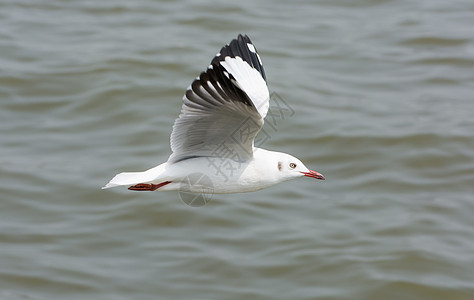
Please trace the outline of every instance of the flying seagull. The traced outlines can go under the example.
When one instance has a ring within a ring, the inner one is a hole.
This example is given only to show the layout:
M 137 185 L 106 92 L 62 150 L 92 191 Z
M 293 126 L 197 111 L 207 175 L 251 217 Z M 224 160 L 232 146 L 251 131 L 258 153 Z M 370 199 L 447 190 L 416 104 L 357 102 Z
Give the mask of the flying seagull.
M 166 162 L 143 172 L 126 172 L 118 174 L 102 188 L 125 186 L 134 191 L 169 191 L 176 190 L 193 193 L 208 191 L 215 193 L 235 193 L 256 191 L 292 179 L 304 176 L 324 180 L 324 175 L 309 169 L 298 159 L 289 154 L 262 149 L 254 146 L 254 139 L 262 127 L 269 108 L 270 95 L 266 82 L 266 77 L 260 56 L 248 36 L 240 35 L 225 46 L 215 55 L 206 71 L 201 73 L 188 88 L 183 98 L 181 113 L 174 123 L 170 139 L 172 153 Z M 195 178 L 206 180 L 191 180 Z

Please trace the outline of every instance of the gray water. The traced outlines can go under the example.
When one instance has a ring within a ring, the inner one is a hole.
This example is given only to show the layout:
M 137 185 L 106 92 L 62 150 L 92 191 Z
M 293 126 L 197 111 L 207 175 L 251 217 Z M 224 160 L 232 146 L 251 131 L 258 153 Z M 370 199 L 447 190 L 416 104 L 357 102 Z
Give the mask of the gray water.
M 474 299 L 474 5 L 472 1 L 399 1 L 391 0 L 331 1 L 118 1 L 0 0 L 0 299 L 462 299 Z M 261 54 L 271 92 L 288 105 L 287 112 L 265 131 L 271 136 L 262 147 L 294 154 L 327 178 L 325 182 L 304 178 L 249 194 L 216 195 L 204 207 L 188 207 L 175 192 L 132 192 L 122 188 L 103 190 L 99 189 L 117 172 L 144 170 L 165 161 L 170 154 L 169 137 L 174 119 L 178 116 L 183 93 L 194 77 L 206 68 L 214 54 L 239 33 L 247 33 Z

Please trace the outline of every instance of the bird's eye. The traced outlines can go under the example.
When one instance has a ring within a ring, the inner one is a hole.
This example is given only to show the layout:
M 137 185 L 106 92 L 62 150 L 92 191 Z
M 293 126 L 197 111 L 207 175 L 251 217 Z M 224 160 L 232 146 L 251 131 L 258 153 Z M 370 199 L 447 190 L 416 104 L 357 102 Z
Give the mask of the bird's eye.
M 296 164 L 294 163 L 290 163 L 289 166 L 290 168 L 294 169 L 296 166 Z

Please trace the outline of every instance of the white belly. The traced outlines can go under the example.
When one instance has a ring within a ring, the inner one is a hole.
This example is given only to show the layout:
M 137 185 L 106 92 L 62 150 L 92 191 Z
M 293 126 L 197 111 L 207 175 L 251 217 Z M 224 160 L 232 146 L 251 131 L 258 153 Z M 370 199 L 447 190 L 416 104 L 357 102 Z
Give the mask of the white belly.
M 185 192 L 198 193 L 233 193 L 250 192 L 259 190 L 268 187 L 277 183 L 276 181 L 269 180 L 262 171 L 259 171 L 253 161 L 241 162 L 234 161 L 229 159 L 225 160 L 213 157 L 200 157 L 182 161 L 168 166 L 166 179 L 172 181 L 158 190 L 167 191 L 177 190 Z

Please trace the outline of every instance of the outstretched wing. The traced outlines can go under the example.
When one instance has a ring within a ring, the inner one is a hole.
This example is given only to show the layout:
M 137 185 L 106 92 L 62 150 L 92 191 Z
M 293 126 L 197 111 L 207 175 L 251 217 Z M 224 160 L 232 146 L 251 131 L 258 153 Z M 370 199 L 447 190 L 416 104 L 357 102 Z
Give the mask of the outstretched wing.
M 269 105 L 269 93 L 262 63 L 256 49 L 247 36 L 239 35 L 237 39 L 232 40 L 229 45 L 224 46 L 214 58 L 206 71 L 196 78 L 187 90 L 183 98 L 183 103 L 180 116 L 175 121 L 170 140 L 173 154 L 169 157 L 168 162 L 177 162 L 188 158 L 201 156 L 222 157 L 237 160 L 246 160 L 253 156 L 253 140 L 262 127 Z

